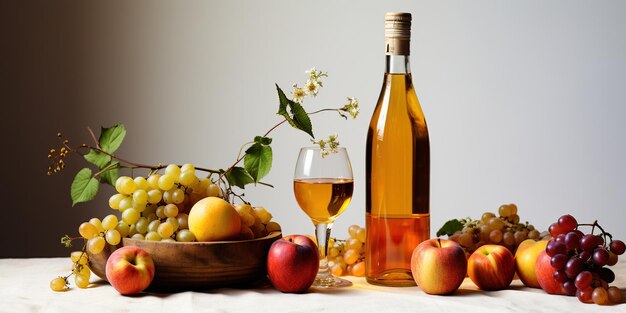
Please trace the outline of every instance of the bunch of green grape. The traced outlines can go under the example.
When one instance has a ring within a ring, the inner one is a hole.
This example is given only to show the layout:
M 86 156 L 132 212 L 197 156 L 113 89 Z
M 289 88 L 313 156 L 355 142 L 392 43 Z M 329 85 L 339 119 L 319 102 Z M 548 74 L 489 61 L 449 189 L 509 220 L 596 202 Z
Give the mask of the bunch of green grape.
M 514 253 L 519 244 L 526 239 L 538 240 L 548 235 L 547 232 L 542 233 L 529 223 L 520 223 L 520 219 L 517 206 L 511 203 L 501 205 L 498 210 L 498 216 L 491 212 L 487 212 L 483 213 L 480 220 L 473 220 L 470 218 L 460 220 L 464 228 L 456 232 L 448 238 L 458 243 L 469 253 L 475 251 L 479 247 L 486 244 L 497 244 L 505 246 Z
M 235 207 L 241 219 L 241 228 L 239 238 L 243 240 L 265 237 L 271 232 L 276 231 L 280 231 L 281 229 L 280 225 L 275 221 L 271 221 L 272 215 L 263 207 L 253 207 L 249 204 L 236 204 Z
M 352 225 L 348 228 L 349 238 L 345 240 L 338 240 L 332 237 L 329 241 L 328 248 L 328 265 L 332 274 L 336 276 L 352 275 L 353 276 L 363 277 L 365 273 L 365 253 L 364 249 L 366 237 L 366 229 L 362 228 L 357 225 Z
M 64 291 L 68 289 L 69 284 L 68 280 L 70 276 L 74 275 L 74 282 L 76 286 L 82 289 L 86 288 L 89 286 L 91 274 L 91 271 L 88 264 L 88 257 L 85 251 L 73 251 L 70 256 L 73 263 L 72 272 L 67 276 L 63 277 L 61 276 L 54 279 L 50 282 L 50 288 L 54 291 Z

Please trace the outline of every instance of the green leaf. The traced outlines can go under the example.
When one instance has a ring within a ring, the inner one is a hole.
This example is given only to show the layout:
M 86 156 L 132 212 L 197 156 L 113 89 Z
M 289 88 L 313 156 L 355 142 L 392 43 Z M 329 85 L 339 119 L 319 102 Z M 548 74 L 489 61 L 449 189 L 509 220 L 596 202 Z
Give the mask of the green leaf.
M 104 182 L 114 187 L 115 183 L 119 177 L 119 168 L 120 167 L 116 166 L 104 172 L 100 175 L 103 183 Z M 116 161 L 112 161 L 111 163 L 105 166 L 106 167 L 113 164 L 117 165 L 120 163 Z
M 439 236 L 444 235 L 450 236 L 454 234 L 455 232 L 463 229 L 463 225 L 460 221 L 456 219 L 453 219 L 448 221 L 437 231 L 436 236 L 439 237 Z
M 71 185 L 71 192 L 72 206 L 78 203 L 85 202 L 93 199 L 96 195 L 99 187 L 99 183 L 97 179 L 92 176 L 92 171 L 88 168 L 82 168 L 76 175 Z
M 100 148 L 105 151 L 109 153 L 113 153 L 118 149 L 122 142 L 125 136 L 126 132 L 125 128 L 123 124 L 117 124 L 112 127 L 108 128 L 101 128 L 101 131 L 99 141 Z
M 110 163 L 111 159 L 111 157 L 110 156 L 92 149 L 90 149 L 89 153 L 85 155 L 84 156 L 85 160 L 95 165 L 100 169 L 104 168 L 106 166 Z
M 276 84 L 277 89 L 279 97 L 279 109 L 277 113 L 285 118 L 289 123 L 293 127 L 301 130 L 305 132 L 314 138 L 312 130 L 312 125 L 309 116 L 300 104 L 288 99 L 280 87 Z
M 292 118 L 296 128 L 297 128 L 309 134 L 313 139 L 314 137 L 312 130 L 312 124 L 310 119 L 308 115 L 302 106 L 298 103 L 290 101 L 290 109 L 292 113 L 293 117 Z
M 256 183 L 264 177 L 269 173 L 272 165 L 272 150 L 270 146 L 266 145 L 256 142 L 246 150 L 246 153 L 244 157 L 244 168 L 250 175 Z
M 279 109 L 277 113 L 278 114 L 287 117 L 285 118 L 290 118 L 287 111 L 287 105 L 288 107 L 290 101 L 286 96 L 280 87 L 276 84 L 275 83 L 279 97 Z
M 231 186 L 236 186 L 240 188 L 244 189 L 246 185 L 254 182 L 254 179 L 250 175 L 244 168 L 240 167 L 233 167 L 231 170 L 225 173 L 225 176 Z
M 272 141 L 272 138 L 260 136 L 255 136 L 254 141 L 255 142 L 265 145 L 270 145 Z

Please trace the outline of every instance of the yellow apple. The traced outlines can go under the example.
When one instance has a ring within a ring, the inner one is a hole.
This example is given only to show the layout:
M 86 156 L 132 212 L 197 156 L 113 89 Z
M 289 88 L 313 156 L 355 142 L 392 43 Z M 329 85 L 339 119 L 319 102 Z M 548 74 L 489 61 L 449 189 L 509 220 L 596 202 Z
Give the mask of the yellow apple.
M 516 251 L 515 255 L 516 271 L 518 276 L 525 286 L 535 288 L 541 288 L 538 282 L 535 270 L 535 266 L 537 261 L 537 258 L 541 252 L 545 250 L 547 243 L 545 240 L 540 241 L 536 241 L 532 239 L 527 239 L 521 242 Z

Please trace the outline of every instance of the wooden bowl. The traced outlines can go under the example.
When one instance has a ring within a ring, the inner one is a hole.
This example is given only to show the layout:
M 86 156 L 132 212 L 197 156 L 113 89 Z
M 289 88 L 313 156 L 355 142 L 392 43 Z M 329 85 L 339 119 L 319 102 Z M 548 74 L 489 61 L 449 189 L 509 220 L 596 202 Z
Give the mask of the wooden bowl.
M 160 242 L 123 238 L 123 246 L 136 246 L 141 248 L 151 255 L 155 264 L 155 277 L 149 289 L 154 290 L 194 290 L 233 286 L 244 286 L 260 281 L 266 277 L 266 259 L 271 244 L 282 237 L 282 232 L 274 232 L 265 237 L 250 240 L 234 241 L 202 242 Z M 116 247 L 111 247 L 99 256 L 90 257 L 92 271 L 100 277 L 106 280 L 104 269 L 108 256 Z

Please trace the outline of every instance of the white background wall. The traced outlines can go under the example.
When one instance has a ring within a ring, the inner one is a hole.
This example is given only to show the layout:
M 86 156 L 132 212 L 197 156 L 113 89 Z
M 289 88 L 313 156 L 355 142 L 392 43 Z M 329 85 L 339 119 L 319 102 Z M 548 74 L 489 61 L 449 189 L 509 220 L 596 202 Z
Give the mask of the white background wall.
M 611 233 L 625 240 L 624 220 L 626 161 L 626 125 L 621 121 L 626 114 L 626 3 L 618 1 L 307 1 L 260 1 L 108 2 L 99 4 L 26 6 L 3 12 L 11 17 L 5 30 L 14 45 L 9 63 L 7 114 L 3 118 L 3 134 L 10 134 L 7 147 L 15 152 L 2 154 L 5 175 L 1 189 L 8 206 L 17 210 L 6 232 L 20 237 L 0 236 L 6 249 L 1 256 L 64 255 L 57 238 L 71 232 L 87 217 L 109 215 L 106 200 L 113 190 L 105 187 L 97 201 L 71 208 L 68 186 L 81 160 L 57 177 L 46 177 L 46 152 L 54 143 L 56 130 L 61 130 L 76 143 L 89 140 L 83 126 L 99 127 L 121 122 L 127 126 L 127 139 L 118 154 L 145 163 L 191 162 L 199 166 L 225 168 L 235 159 L 239 146 L 278 122 L 275 82 L 287 89 L 294 82 L 305 82 L 305 70 L 313 65 L 331 73 L 317 99 L 305 102 L 308 110 L 344 105 L 346 96 L 357 96 L 361 103 L 361 117 L 347 122 L 330 113 L 313 117 L 316 136 L 337 132 L 351 155 L 356 184 L 353 202 L 336 223 L 334 235 L 345 238 L 349 224 L 364 225 L 365 136 L 381 86 L 384 68 L 383 18 L 386 11 L 405 11 L 413 13 L 411 69 L 416 90 L 425 112 L 431 136 L 431 233 L 449 219 L 470 216 L 476 218 L 504 203 L 517 202 L 521 219 L 544 229 L 564 213 L 571 213 L 581 221 L 599 220 Z M 274 167 L 266 180 L 276 186 L 246 189 L 246 197 L 255 204 L 267 206 L 286 233 L 313 233 L 312 225 L 296 204 L 292 190 L 292 175 L 299 146 L 309 144 L 305 134 L 283 126 L 273 133 Z

